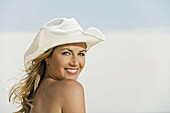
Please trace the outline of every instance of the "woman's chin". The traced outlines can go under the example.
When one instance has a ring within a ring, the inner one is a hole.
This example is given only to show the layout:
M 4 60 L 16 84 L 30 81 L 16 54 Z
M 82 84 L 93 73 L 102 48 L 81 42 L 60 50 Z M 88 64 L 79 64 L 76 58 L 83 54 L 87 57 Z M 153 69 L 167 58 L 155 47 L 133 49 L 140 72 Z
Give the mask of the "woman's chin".
M 69 77 L 65 77 L 65 79 L 68 79 L 77 80 L 78 77 L 76 76 L 67 76 Z

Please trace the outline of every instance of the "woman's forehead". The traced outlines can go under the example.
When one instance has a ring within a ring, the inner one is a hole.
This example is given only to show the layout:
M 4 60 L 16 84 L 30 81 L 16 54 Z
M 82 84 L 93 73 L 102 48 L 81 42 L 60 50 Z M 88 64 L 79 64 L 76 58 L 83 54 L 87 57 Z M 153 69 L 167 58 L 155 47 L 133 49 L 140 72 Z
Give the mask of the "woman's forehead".
M 58 48 L 67 48 L 65 47 L 70 48 L 84 48 L 85 50 L 86 46 L 86 43 L 84 42 L 80 42 L 78 43 L 71 43 L 60 45 L 59 44 Z

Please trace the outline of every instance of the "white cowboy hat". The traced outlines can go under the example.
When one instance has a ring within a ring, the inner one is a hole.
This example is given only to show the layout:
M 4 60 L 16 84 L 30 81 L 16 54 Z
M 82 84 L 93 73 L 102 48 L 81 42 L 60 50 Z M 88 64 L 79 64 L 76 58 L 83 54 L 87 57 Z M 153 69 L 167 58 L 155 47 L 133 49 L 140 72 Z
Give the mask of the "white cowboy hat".
M 85 31 L 84 31 L 74 18 L 66 19 L 68 18 L 57 18 L 50 21 L 42 27 L 36 35 L 35 38 L 30 46 L 26 52 L 24 56 L 24 60 L 25 68 L 28 69 L 31 64 L 30 62 L 41 54 L 48 50 L 49 49 L 59 45 L 70 43 L 81 42 L 85 42 L 87 47 L 87 50 L 93 46 L 94 45 L 104 40 L 105 38 L 103 34 L 101 33 L 99 29 L 92 27 L 89 28 Z

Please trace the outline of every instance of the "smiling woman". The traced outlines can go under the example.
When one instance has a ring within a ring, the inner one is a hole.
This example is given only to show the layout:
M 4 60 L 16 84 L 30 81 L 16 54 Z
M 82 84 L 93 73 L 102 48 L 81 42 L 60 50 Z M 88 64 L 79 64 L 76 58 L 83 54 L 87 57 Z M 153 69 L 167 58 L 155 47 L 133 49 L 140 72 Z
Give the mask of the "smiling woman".
M 85 64 L 85 53 L 86 49 L 85 47 L 85 43 L 73 43 L 69 44 L 61 45 L 55 48 L 51 56 L 51 57 L 45 59 L 45 60 L 47 64 L 46 70 L 46 74 L 45 75 L 57 80 L 66 79 L 70 79 L 77 80 L 78 76 L 82 70 Z
M 77 80 L 80 73 L 84 67 L 85 63 L 85 55 L 87 50 L 91 47 L 100 42 L 104 40 L 104 35 L 96 28 L 91 27 L 84 32 L 80 26 L 74 18 L 69 19 L 63 18 L 58 18 L 49 22 L 44 26 L 40 30 L 37 34 L 31 45 L 26 52 L 24 56 L 25 66 L 27 75 L 20 82 L 15 84 L 12 88 L 10 94 L 9 100 L 12 100 L 17 103 L 19 102 L 22 108 L 16 113 L 84 113 L 86 112 L 85 108 L 84 89 L 83 87 Z M 12 94 L 14 96 L 12 99 Z

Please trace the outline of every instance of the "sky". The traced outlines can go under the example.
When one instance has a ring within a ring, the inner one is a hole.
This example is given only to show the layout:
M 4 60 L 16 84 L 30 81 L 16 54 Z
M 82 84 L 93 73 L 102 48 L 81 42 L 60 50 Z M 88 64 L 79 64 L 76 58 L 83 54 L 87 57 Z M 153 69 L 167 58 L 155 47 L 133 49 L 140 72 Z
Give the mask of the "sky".
M 9 80 L 15 77 L 20 77 L 20 71 L 24 68 L 23 63 L 23 55 L 31 43 L 37 31 L 46 23 L 52 19 L 60 17 L 75 18 L 84 30 L 91 26 L 99 28 L 105 36 L 106 40 L 92 48 L 87 52 L 87 56 L 85 68 L 78 79 L 83 85 L 85 89 L 86 107 L 88 113 L 119 113 L 117 112 L 126 113 L 151 113 L 155 112 L 157 113 L 170 112 L 170 70 L 169 72 L 170 64 L 170 54 L 169 50 L 170 46 L 170 6 L 170 0 L 66 0 L 0 0 L 0 54 L 0 61 L 2 65 L 0 65 L 0 77 L 1 75 L 0 84 L 0 112 L 7 113 L 14 111 L 14 105 L 8 102 L 8 92 L 13 82 Z
M 63 17 L 71 18 L 72 17 L 76 18 L 79 23 L 80 23 L 85 30 L 89 26 L 94 26 L 106 31 L 111 30 L 129 30 L 138 28 L 165 27 L 170 26 L 170 14 L 169 16 L 170 9 L 169 4 L 170 6 L 170 0 L 99 0 L 49 0 L 10 0 L 0 0 L 0 15 L 1 13 L 0 22 L 0 32 L 34 32 L 38 30 L 45 23 L 54 18 Z

